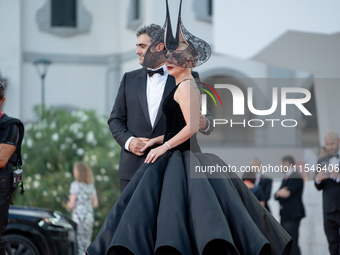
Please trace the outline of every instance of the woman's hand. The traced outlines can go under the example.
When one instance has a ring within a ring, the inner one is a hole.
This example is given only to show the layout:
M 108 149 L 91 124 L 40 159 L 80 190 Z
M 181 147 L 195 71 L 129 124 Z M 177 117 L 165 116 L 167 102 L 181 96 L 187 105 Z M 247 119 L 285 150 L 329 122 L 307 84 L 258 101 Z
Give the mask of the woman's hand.
M 147 141 L 146 141 L 145 145 L 141 150 L 141 152 L 144 152 L 146 149 L 151 147 L 155 145 L 156 144 L 161 144 L 163 140 L 163 136 L 159 136 L 159 137 L 154 138 Z
M 162 145 L 156 148 L 151 150 L 148 154 L 144 162 L 147 163 L 154 163 L 157 159 L 159 157 L 162 155 L 169 149 L 167 145 L 165 144 Z

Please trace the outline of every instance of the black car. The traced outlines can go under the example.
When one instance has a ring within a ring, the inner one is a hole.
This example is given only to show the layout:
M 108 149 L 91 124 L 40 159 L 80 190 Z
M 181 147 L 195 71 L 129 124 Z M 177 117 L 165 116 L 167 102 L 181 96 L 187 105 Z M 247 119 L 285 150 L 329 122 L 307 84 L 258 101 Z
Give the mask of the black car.
M 6 248 L 8 255 L 16 254 L 39 255 L 72 255 L 76 254 L 76 224 L 70 219 L 63 214 L 59 212 L 47 209 L 39 208 L 16 206 L 10 206 L 9 215 L 9 223 L 5 232 L 4 238 L 7 240 Z

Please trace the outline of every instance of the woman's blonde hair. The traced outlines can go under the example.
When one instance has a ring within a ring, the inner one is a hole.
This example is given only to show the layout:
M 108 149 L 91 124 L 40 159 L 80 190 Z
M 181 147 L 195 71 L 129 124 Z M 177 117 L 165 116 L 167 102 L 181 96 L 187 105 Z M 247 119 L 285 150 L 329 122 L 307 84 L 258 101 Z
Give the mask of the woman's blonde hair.
M 78 170 L 79 176 L 78 174 L 78 178 L 76 178 L 77 181 L 82 182 L 88 184 L 92 184 L 94 183 L 94 179 L 93 174 L 91 169 L 86 163 L 82 162 L 78 162 L 75 164 L 75 168 Z

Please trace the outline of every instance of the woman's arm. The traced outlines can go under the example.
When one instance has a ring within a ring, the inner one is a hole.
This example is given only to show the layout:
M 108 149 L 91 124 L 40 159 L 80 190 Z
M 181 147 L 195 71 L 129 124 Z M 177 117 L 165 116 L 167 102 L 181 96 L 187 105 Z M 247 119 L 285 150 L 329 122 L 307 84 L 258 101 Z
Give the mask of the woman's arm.
M 97 208 L 99 204 L 98 199 L 98 197 L 96 193 L 94 195 L 93 193 L 92 200 L 92 206 L 93 208 Z
M 69 196 L 69 200 L 66 206 L 66 208 L 68 212 L 72 212 L 76 204 L 77 194 L 70 194 Z
M 158 144 L 162 144 L 164 139 L 164 135 L 163 135 L 153 138 L 146 142 L 145 146 L 141 149 L 141 152 L 145 151 L 148 148 L 153 146 L 154 145 Z
M 195 134 L 199 131 L 200 109 L 200 94 L 197 88 L 191 85 L 190 86 L 190 81 L 185 81 L 180 84 L 175 93 L 174 96 L 175 101 L 179 104 L 183 115 L 186 122 L 186 124 L 179 133 L 178 133 L 172 138 L 162 145 L 150 151 L 146 158 L 145 163 L 154 163 L 158 157 L 165 153 L 169 149 L 169 145 L 172 149 L 173 148 L 179 145 L 188 140 L 191 136 Z

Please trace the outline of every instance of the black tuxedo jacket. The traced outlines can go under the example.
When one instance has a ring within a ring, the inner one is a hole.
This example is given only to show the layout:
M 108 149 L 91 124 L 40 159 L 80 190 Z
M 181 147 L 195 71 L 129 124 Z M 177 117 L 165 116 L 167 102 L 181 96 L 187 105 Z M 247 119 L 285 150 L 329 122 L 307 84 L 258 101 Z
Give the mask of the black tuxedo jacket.
M 272 184 L 272 179 L 268 178 L 262 175 L 258 185 L 260 186 L 263 192 L 264 196 L 265 207 L 269 212 L 270 210 L 268 203 L 267 203 L 271 196 Z
M 288 219 L 300 219 L 304 217 L 305 217 L 305 212 L 302 200 L 303 187 L 304 185 L 303 181 L 299 173 L 295 172 L 293 172 L 287 180 L 283 179 L 282 182 L 280 189 L 284 187 L 287 187 L 291 194 L 288 198 L 279 198 L 275 196 L 275 200 L 276 199 L 279 201 L 280 205 L 280 211 L 281 219 L 287 220 Z
M 319 184 L 315 183 L 316 188 L 319 190 L 323 190 L 323 213 L 325 214 L 332 213 L 336 211 L 340 212 L 340 183 L 337 183 L 335 180 L 331 179 L 325 179 Z M 328 168 L 330 156 L 326 156 L 318 161 L 319 162 L 317 163 L 321 165 L 321 167 L 327 166 Z
M 120 179 L 130 180 L 134 174 L 144 161 L 148 151 L 145 152 L 144 156 L 138 156 L 124 149 L 125 143 L 131 136 L 140 137 L 153 138 L 164 134 L 165 129 L 162 108 L 163 101 L 176 85 L 174 77 L 169 75 L 165 87 L 162 99 L 155 122 L 154 127 L 152 127 L 150 120 L 146 95 L 147 78 L 147 74 L 145 69 L 142 68 L 137 70 L 125 73 L 122 79 L 118 93 L 108 122 L 111 133 L 121 147 L 121 152 L 119 168 L 119 173 Z

